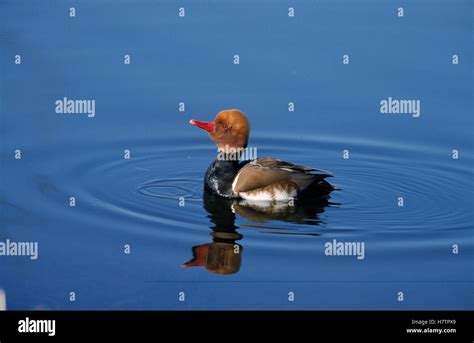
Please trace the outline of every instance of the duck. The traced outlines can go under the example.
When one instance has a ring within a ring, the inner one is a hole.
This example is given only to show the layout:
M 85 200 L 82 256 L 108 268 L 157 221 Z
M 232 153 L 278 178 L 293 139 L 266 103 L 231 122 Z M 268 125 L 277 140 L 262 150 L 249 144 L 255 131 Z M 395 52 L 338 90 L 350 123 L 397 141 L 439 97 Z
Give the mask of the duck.
M 247 150 L 250 133 L 250 123 L 246 113 L 236 109 L 220 111 L 213 121 L 207 122 L 191 119 L 190 124 L 206 131 L 211 139 L 217 146 L 217 157 L 207 169 L 204 179 L 204 187 L 206 191 L 222 197 L 236 199 L 245 199 L 251 201 L 262 201 L 285 202 L 297 199 L 326 197 L 337 188 L 325 179 L 334 176 L 330 172 L 268 157 L 264 157 L 247 160 L 242 160 L 243 153 Z

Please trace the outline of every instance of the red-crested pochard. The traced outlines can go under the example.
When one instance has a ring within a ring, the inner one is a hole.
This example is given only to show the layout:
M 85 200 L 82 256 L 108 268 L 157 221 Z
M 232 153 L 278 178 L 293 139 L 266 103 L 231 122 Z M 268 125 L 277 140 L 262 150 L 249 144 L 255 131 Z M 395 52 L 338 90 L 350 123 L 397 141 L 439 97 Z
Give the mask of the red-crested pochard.
M 206 190 L 224 197 L 237 198 L 260 201 L 287 201 L 294 199 L 308 197 L 315 198 L 327 195 L 336 188 L 324 179 L 332 176 L 328 172 L 271 158 L 259 158 L 249 161 L 240 162 L 239 158 L 247 147 L 250 130 L 250 125 L 247 116 L 238 109 L 220 111 L 212 122 L 203 122 L 195 120 L 190 120 L 191 124 L 207 131 L 210 137 L 216 144 L 218 148 L 218 157 L 209 167 L 205 176 L 205 186 Z

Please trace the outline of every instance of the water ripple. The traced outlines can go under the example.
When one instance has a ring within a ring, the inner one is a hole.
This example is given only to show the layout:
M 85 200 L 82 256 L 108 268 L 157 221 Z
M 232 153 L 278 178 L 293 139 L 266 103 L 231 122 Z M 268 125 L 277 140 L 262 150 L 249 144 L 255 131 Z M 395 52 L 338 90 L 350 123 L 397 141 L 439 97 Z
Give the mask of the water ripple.
M 271 156 L 332 171 L 335 176 L 331 181 L 343 190 L 332 193 L 331 202 L 338 204 L 331 205 L 319 213 L 299 221 L 295 219 L 287 221 L 269 219 L 265 227 L 282 229 L 279 233 L 292 233 L 295 227 L 309 235 L 327 235 L 334 232 L 351 235 L 356 233 L 401 231 L 466 229 L 472 221 L 472 215 L 463 202 L 474 198 L 471 185 L 472 173 L 470 166 L 473 158 L 464 155 L 464 160 L 451 160 L 448 153 L 443 157 L 443 149 L 403 144 L 393 144 L 338 137 L 294 137 L 282 136 L 276 139 L 263 136 L 254 141 L 260 156 Z M 202 207 L 202 181 L 203 175 L 214 154 L 212 143 L 188 141 L 186 137 L 175 137 L 171 145 L 166 139 L 145 140 L 123 144 L 115 142 L 97 149 L 71 148 L 74 153 L 74 166 L 68 170 L 56 169 L 56 188 L 67 194 L 74 194 L 83 206 L 76 213 L 82 219 L 111 221 L 132 220 L 145 234 L 156 234 L 159 226 L 159 233 L 170 239 L 188 239 L 198 232 L 208 231 L 210 225 L 208 213 Z M 262 224 L 238 215 L 235 224 L 246 228 Z M 131 148 L 131 159 L 124 159 L 122 155 L 124 145 Z M 341 157 L 344 148 L 350 149 L 350 159 L 345 160 Z M 399 197 L 403 197 L 404 206 L 398 206 Z

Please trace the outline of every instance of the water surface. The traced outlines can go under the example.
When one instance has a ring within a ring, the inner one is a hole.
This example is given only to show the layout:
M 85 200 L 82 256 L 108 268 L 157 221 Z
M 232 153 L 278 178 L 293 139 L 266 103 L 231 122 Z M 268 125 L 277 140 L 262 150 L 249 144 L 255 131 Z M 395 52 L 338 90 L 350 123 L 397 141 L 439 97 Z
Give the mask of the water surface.
M 1 37 L 1 215 L 0 240 L 35 241 L 39 243 L 39 260 L 22 257 L 1 257 L 0 287 L 6 290 L 8 309 L 473 309 L 473 206 L 472 27 L 472 2 L 414 1 L 406 4 L 405 18 L 395 17 L 399 2 L 343 1 L 295 2 L 296 18 L 287 18 L 287 2 L 185 1 L 186 18 L 178 18 L 177 5 L 167 1 L 85 1 L 75 4 L 77 17 L 68 18 L 70 3 L 6 1 L 0 2 Z M 238 107 L 249 115 L 252 126 L 250 145 L 257 148 L 259 157 L 272 157 L 332 171 L 331 183 L 342 189 L 323 201 L 268 208 L 216 198 L 203 193 L 203 173 L 215 157 L 215 148 L 206 133 L 188 124 L 189 119 L 211 120 L 219 110 Z M 390 97 L 422 100 L 421 117 L 380 114 L 379 102 Z M 96 100 L 96 116 L 56 114 L 53 102 L 64 97 Z M 365 256 L 325 256 L 326 242 L 364 242 Z M 183 264 L 208 254 L 199 266 L 183 268 Z M 350 54 L 351 64 L 342 65 L 342 54 Z M 461 64 L 452 65 L 451 56 L 459 53 Z M 13 64 L 15 54 L 22 54 L 22 65 Z M 123 54 L 131 54 L 131 65 L 123 64 Z M 14 159 L 14 150 L 22 149 L 22 160 Z M 232 63 L 234 54 L 240 54 L 240 66 Z M 288 102 L 295 102 L 295 112 L 288 112 Z M 178 301 L 178 292 L 185 292 L 185 302 Z M 295 293 L 295 301 L 288 302 L 289 291 Z M 185 111 L 180 113 L 178 103 L 185 102 Z M 404 301 L 398 301 L 398 292 L 404 292 Z M 453 160 L 453 150 L 459 151 L 459 158 Z M 70 301 L 70 292 L 75 292 L 75 302 Z

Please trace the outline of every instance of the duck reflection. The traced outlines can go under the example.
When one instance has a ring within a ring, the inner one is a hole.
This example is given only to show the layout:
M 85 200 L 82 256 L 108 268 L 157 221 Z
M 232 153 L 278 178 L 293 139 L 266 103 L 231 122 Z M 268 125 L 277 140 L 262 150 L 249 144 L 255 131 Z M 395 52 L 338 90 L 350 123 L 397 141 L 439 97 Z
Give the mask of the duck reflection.
M 205 267 L 210 272 L 218 274 L 233 274 L 239 271 L 241 263 L 242 246 L 236 242 L 244 237 L 236 231 L 238 228 L 235 224 L 235 215 L 232 209 L 232 200 L 223 198 L 204 191 L 203 201 L 204 207 L 212 224 L 211 229 L 212 242 L 192 247 L 193 259 L 182 265 L 183 267 L 200 266 Z
M 208 213 L 208 217 L 211 223 L 211 231 L 212 242 L 192 247 L 193 258 L 181 266 L 185 267 L 200 266 L 206 268 L 209 272 L 219 274 L 234 274 L 240 271 L 243 248 L 238 242 L 244 237 L 236 230 L 240 228 L 235 225 L 236 214 L 255 223 L 263 223 L 269 221 L 282 221 L 303 224 L 319 225 L 318 215 L 323 212 L 325 207 L 329 205 L 327 198 L 309 199 L 291 202 L 268 202 L 231 199 L 223 198 L 205 191 L 203 195 L 203 206 Z M 257 224 L 245 226 L 262 227 Z M 272 232 L 276 234 L 285 232 Z

